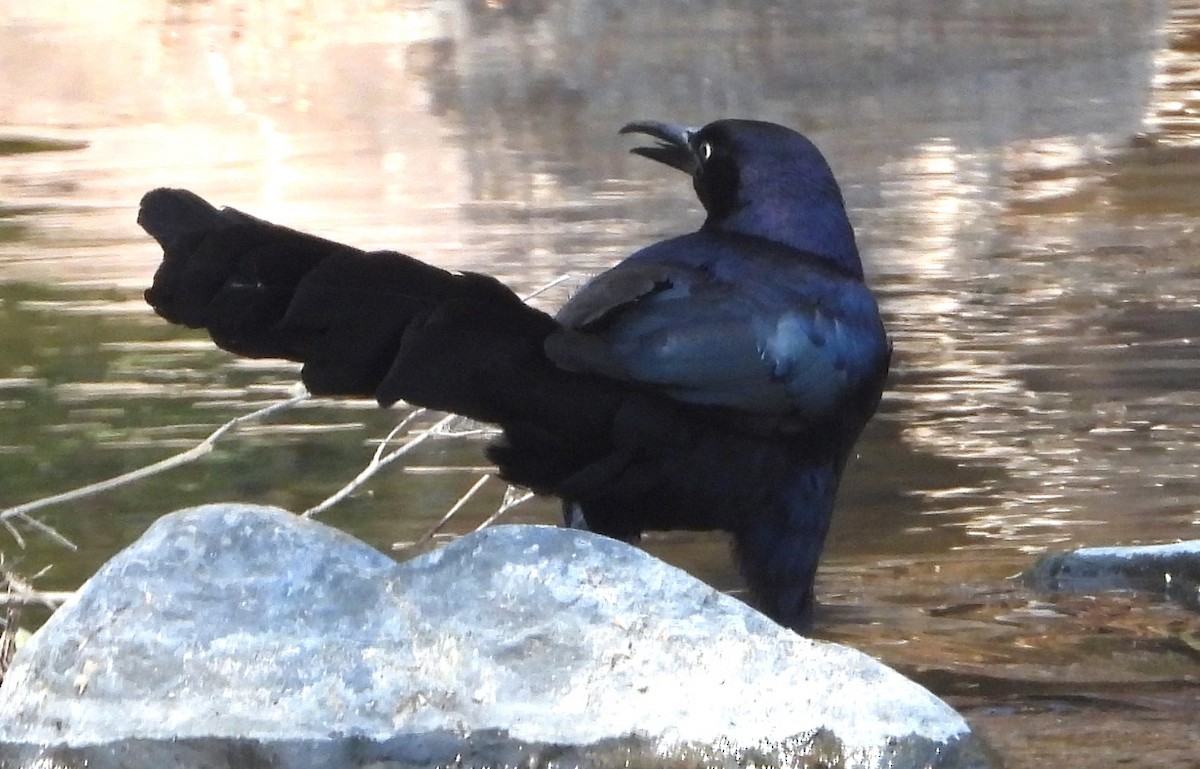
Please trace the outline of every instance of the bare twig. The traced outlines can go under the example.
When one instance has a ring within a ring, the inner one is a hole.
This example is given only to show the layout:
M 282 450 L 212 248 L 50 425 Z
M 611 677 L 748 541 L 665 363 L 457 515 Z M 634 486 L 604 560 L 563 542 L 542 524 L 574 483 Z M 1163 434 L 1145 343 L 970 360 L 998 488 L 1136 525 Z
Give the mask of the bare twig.
M 45 573 L 46 568 L 29 578 L 21 577 L 5 566 L 3 554 L 0 552 L 0 679 L 1 681 L 16 651 L 23 608 L 32 605 L 41 605 L 53 609 L 73 594 L 71 593 L 47 592 L 34 590 L 30 581 Z
M 11 520 L 0 520 L 0 522 L 14 539 L 21 550 L 25 549 L 26 545 L 24 538 Z
M 533 498 L 535 495 L 531 490 L 515 487 L 510 485 L 506 491 L 503 501 L 496 511 L 481 523 L 474 531 L 479 531 L 495 523 L 504 513 L 528 500 Z
M 18 592 L 0 593 L 0 607 L 4 607 L 38 605 L 53 609 L 60 605 L 75 594 L 73 591 L 45 591 L 29 590 L 24 592 Z
M 0 656 L 0 681 L 2 681 L 16 651 L 17 639 L 21 611 L 19 607 L 7 607 L 0 619 Z
M 522 297 L 522 301 L 526 302 L 572 279 L 573 276 L 568 273 L 564 273 L 539 287 L 530 293 Z
M 447 415 L 431 426 L 419 432 L 410 440 L 386 455 L 382 454 L 390 439 L 417 417 L 425 413 L 426 409 L 418 408 L 405 417 L 397 426 L 393 428 L 380 444 L 372 458 L 364 469 L 353 479 L 332 495 L 303 513 L 302 517 L 308 518 L 320 514 L 349 495 L 384 467 L 410 452 L 414 448 L 433 436 L 439 428 L 458 418 L 454 415 Z
M 473 496 L 492 478 L 491 474 L 486 474 L 476 480 L 476 481 L 451 507 L 439 520 L 415 541 L 411 543 L 393 543 L 393 549 L 414 549 L 424 544 L 434 537 Z
M 236 417 L 221 425 L 199 444 L 180 453 L 130 472 L 79 488 L 22 504 L 0 511 L 0 522 L 8 522 L 12 519 L 19 520 L 73 550 L 77 547 L 53 528 L 28 516 L 35 510 L 79 499 L 132 483 L 190 462 L 211 452 L 217 441 L 230 431 L 247 422 L 262 418 L 292 407 L 310 397 L 306 391 L 250 413 Z

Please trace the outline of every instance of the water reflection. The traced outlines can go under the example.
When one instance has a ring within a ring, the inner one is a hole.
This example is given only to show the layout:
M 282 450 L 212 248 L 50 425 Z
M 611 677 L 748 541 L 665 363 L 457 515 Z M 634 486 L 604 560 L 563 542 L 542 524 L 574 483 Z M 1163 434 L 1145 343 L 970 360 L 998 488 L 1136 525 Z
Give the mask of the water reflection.
M 1175 146 L 1195 146 L 1200 138 L 1200 105 L 1197 98 L 1197 85 L 1200 81 L 1200 63 L 1197 59 L 1200 35 L 1196 28 L 1196 16 L 1200 6 L 1192 0 L 1183 0 L 1172 5 L 1172 11 L 1162 30 L 1164 44 L 1155 55 L 1150 104 L 1144 123 L 1153 141 Z
M 1004 580 L 1049 546 L 1193 538 L 1200 523 L 1200 436 L 1197 341 L 1200 337 L 1194 90 L 1195 3 L 1140 0 L 984 4 L 936 0 L 808 3 L 439 2 L 270 4 L 229 1 L 34 4 L 0 0 L 0 505 L 21 502 L 144 465 L 202 439 L 219 423 L 286 395 L 297 373 L 291 364 L 237 361 L 151 317 L 139 298 L 159 255 L 133 223 L 137 197 L 156 184 L 182 185 L 266 217 L 369 247 L 398 247 L 451 268 L 486 269 L 526 291 L 561 273 L 596 271 L 648 241 L 696 226 L 699 213 L 682 180 L 628 156 L 615 128 L 641 116 L 699 122 L 735 112 L 785 122 L 811 133 L 837 169 L 898 350 L 891 388 L 851 467 L 822 578 L 828 631 L 918 673 L 1028 742 L 1046 730 L 1031 714 L 1044 696 L 1067 708 L 1070 686 L 1117 680 L 1163 699 L 1150 713 L 1191 713 L 1175 688 L 1194 660 L 1170 642 L 1190 619 L 1162 606 L 1102 600 L 1089 607 L 1028 595 Z M 23 556 L 31 572 L 53 561 L 46 587 L 71 587 L 168 507 L 234 497 L 305 510 L 349 480 L 400 416 L 362 403 L 313 402 L 222 445 L 200 464 L 48 515 L 85 549 L 71 560 L 39 543 Z M 381 547 L 415 539 L 475 481 L 478 441 L 433 443 L 412 462 L 437 472 L 386 474 L 327 516 Z M 719 536 L 651 537 L 648 547 L 722 587 L 738 588 Z M 454 532 L 474 528 L 499 504 L 504 489 L 490 486 L 455 519 Z M 1053 754 L 1094 749 L 1098 708 L 1073 705 L 1079 734 L 1093 735 Z M 554 520 L 552 502 L 514 509 L 509 520 Z

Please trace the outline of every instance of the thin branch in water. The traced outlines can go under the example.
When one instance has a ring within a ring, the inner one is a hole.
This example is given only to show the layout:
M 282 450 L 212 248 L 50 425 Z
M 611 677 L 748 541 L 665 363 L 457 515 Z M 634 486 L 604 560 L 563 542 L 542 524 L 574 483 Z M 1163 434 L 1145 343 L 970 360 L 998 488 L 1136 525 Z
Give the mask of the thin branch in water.
M 497 427 L 465 418 L 457 415 L 454 419 L 449 421 L 435 432 L 437 437 L 450 438 L 485 437 L 497 435 L 500 431 Z
M 451 507 L 439 520 L 415 541 L 410 543 L 393 543 L 393 549 L 404 549 L 408 550 L 416 548 L 431 540 L 486 483 L 492 478 L 491 474 L 486 474 L 476 480 L 476 481 Z
M 426 409 L 418 407 L 402 419 L 398 424 L 394 426 L 382 440 L 377 447 L 373 455 L 372 462 L 379 462 L 387 445 L 405 428 L 419 417 L 426 413 Z
M 527 488 L 518 486 L 514 486 L 510 484 L 506 490 L 500 507 L 497 512 L 503 513 L 537 496 L 533 491 Z
M 22 605 L 9 605 L 4 608 L 3 614 L 0 618 L 0 681 L 2 681 L 16 652 L 17 641 Z M 12 574 L 3 569 L 0 563 L 0 581 L 5 591 L 1 596 L 8 595 L 11 590 L 14 578 Z
M 14 607 L 39 605 L 52 609 L 73 595 L 73 591 L 41 590 L 34 588 L 34 582 L 50 570 L 49 565 L 31 577 L 18 577 L 16 572 L 6 569 L 0 559 L 0 585 L 5 588 L 0 595 L 0 606 Z
M 478 474 L 492 472 L 492 466 L 474 465 L 425 465 L 408 465 L 403 468 L 403 472 L 414 475 L 456 475 L 465 473 Z
M 568 273 L 564 273 L 539 287 L 532 292 L 522 297 L 522 301 L 527 302 L 548 291 L 553 288 L 573 279 L 572 275 Z
M 75 593 L 69 592 L 36 591 L 32 586 L 32 582 L 47 572 L 49 567 L 44 568 L 31 577 L 21 577 L 5 565 L 4 555 L 0 551 L 0 680 L 2 680 L 16 650 L 19 637 L 22 632 L 20 625 L 23 609 L 32 605 L 41 605 L 53 610 Z
M 533 498 L 536 495 L 530 490 L 509 485 L 505 492 L 504 498 L 501 504 L 496 511 L 481 523 L 474 531 L 479 531 L 494 524 L 501 516 L 509 510 Z
M 323 512 L 348 496 L 383 468 L 403 456 L 435 434 L 437 430 L 457 417 L 453 415 L 445 416 L 433 425 L 421 431 L 408 441 L 386 455 L 382 453 L 390 440 L 403 428 L 409 424 L 418 416 L 425 413 L 426 409 L 416 409 L 401 421 L 380 444 L 370 462 L 353 479 L 332 495 L 303 513 L 301 517 L 310 518 Z
M 52 610 L 59 606 L 75 594 L 73 591 L 40 591 L 29 589 L 29 590 L 0 593 L 0 608 L 7 607 L 21 607 L 33 605 L 40 605 Z
M 5 519 L 0 521 L 16 542 L 19 548 L 23 550 L 26 548 L 26 543 L 19 530 L 12 522 L 11 520 Z
M 16 511 L 11 516 L 11 520 L 19 521 L 55 542 L 68 549 L 74 551 L 78 550 L 77 545 L 53 527 L 21 511 Z M 11 524 L 10 518 L 0 514 L 0 518 L 10 530 L 14 528 Z M 23 540 L 19 539 L 18 542 L 24 547 Z
M 276 413 L 294 406 L 311 396 L 304 390 L 283 401 L 274 403 L 250 413 L 233 418 L 219 427 L 200 443 L 189 449 L 154 463 L 114 477 L 65 492 L 29 502 L 0 511 L 0 522 L 8 522 L 12 519 L 18 520 L 48 536 L 63 545 L 73 550 L 78 549 L 72 542 L 51 527 L 30 517 L 29 513 L 39 509 L 87 497 L 141 480 L 195 460 L 211 452 L 217 442 L 227 433 L 241 425 Z

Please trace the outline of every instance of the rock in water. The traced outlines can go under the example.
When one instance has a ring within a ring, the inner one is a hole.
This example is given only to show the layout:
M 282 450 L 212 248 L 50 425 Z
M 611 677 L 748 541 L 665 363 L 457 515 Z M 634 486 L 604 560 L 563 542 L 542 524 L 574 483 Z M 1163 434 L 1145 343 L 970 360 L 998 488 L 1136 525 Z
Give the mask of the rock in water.
M 1200 611 L 1200 539 L 1167 544 L 1134 546 L 1090 547 L 1050 554 L 1042 558 L 1022 575 L 1025 584 L 1036 590 L 1051 592 L 1096 593 L 1117 590 L 1134 590 L 1153 594 L 1177 601 L 1194 611 Z
M 63 765 L 98 767 L 417 767 L 810 766 L 813 760 L 846 767 L 987 767 L 986 750 L 957 713 L 924 689 L 863 654 L 837 645 L 807 640 L 634 547 L 583 532 L 539 526 L 501 526 L 461 538 L 441 550 L 400 564 L 341 532 L 274 508 L 213 504 L 168 515 L 108 563 L 21 648 L 0 690 L 0 768 Z

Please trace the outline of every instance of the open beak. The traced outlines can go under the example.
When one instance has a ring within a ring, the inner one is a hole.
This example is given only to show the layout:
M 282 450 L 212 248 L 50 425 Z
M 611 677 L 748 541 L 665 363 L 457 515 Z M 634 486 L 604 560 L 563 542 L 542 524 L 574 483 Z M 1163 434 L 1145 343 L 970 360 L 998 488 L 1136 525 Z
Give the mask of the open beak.
M 631 152 L 667 165 L 694 176 L 699 168 L 700 162 L 692 145 L 691 140 L 697 129 L 673 124 L 647 120 L 628 123 L 620 129 L 619 134 L 643 133 L 656 139 L 660 142 L 653 146 L 632 148 Z

